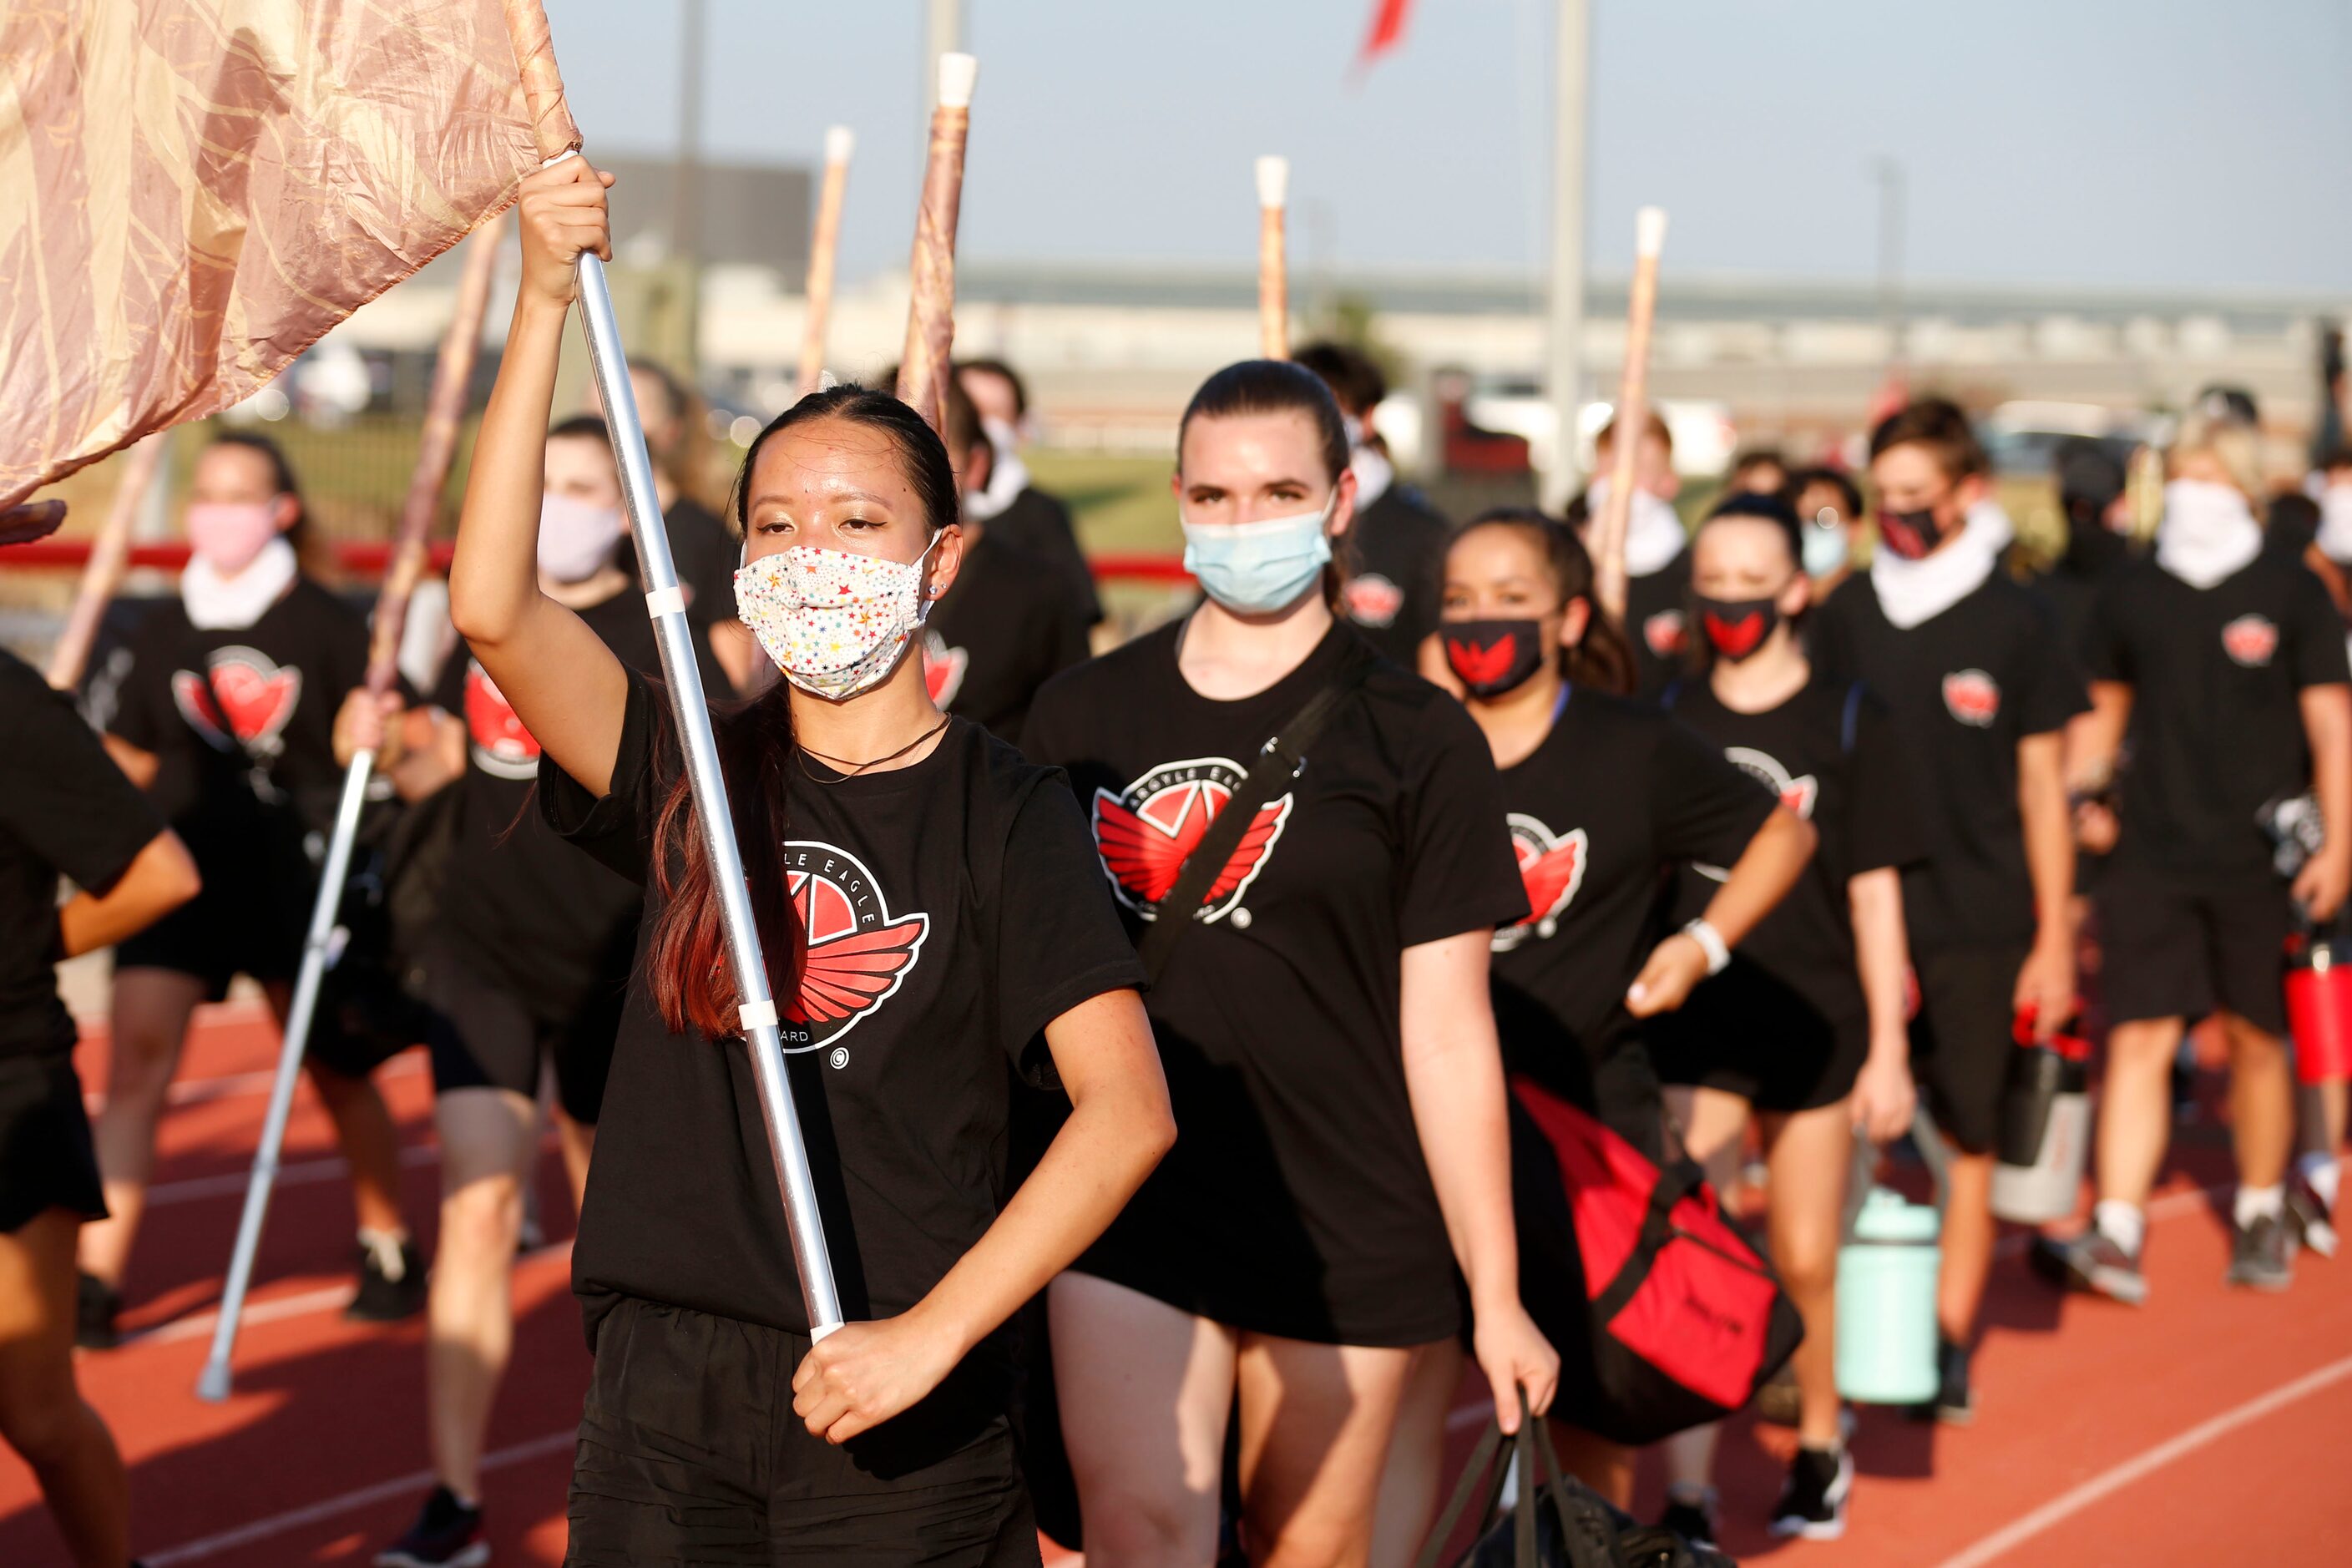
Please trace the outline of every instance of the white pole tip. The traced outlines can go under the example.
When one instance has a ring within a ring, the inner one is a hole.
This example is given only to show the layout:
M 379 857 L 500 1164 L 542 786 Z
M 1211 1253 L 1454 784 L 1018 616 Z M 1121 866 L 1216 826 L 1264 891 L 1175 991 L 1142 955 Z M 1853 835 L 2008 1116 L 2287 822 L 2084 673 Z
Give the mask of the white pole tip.
M 950 52 L 940 55 L 938 64 L 939 102 L 943 108 L 968 109 L 971 100 L 978 68 L 976 58 L 969 54 Z
M 1281 207 L 1286 205 L 1289 168 L 1287 158 L 1277 155 L 1267 155 L 1257 158 L 1255 164 L 1255 180 L 1261 207 Z
M 1645 206 L 1638 211 L 1636 247 L 1638 257 L 1654 258 L 1661 255 L 1668 220 L 1668 214 L 1662 207 Z
M 851 161 L 855 145 L 855 132 L 849 126 L 836 125 L 828 129 L 825 139 L 825 157 L 828 163 L 846 163 Z

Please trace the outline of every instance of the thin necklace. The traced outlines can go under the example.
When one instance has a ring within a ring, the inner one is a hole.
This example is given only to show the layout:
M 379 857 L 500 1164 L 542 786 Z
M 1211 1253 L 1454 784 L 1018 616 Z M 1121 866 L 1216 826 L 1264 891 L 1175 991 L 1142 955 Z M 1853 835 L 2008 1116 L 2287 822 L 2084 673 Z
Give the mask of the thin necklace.
M 950 723 L 950 716 L 942 714 L 938 723 L 927 729 L 909 742 L 889 753 L 863 762 L 852 762 L 818 752 L 803 742 L 795 747 L 795 756 L 800 757 L 803 772 L 814 782 L 827 784 L 858 775 L 864 772 L 903 756 L 940 732 Z M 836 778 L 825 778 L 806 768 L 805 758 L 813 756 L 835 768 L 840 775 Z

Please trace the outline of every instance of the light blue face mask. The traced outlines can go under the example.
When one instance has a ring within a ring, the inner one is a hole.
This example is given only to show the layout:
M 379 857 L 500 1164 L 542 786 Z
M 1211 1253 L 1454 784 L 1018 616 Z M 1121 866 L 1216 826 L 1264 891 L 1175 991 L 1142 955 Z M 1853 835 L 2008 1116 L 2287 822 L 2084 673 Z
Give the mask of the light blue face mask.
M 1848 539 L 1843 526 L 1825 526 L 1810 520 L 1804 528 L 1801 547 L 1801 566 L 1807 576 L 1817 578 L 1831 574 L 1845 563 L 1848 558 Z
M 1237 614 L 1267 614 L 1291 605 L 1312 584 L 1333 555 L 1325 529 L 1337 500 L 1337 490 L 1318 511 L 1237 524 L 1197 525 L 1186 520 L 1181 524 L 1187 542 L 1182 563 L 1218 605 Z

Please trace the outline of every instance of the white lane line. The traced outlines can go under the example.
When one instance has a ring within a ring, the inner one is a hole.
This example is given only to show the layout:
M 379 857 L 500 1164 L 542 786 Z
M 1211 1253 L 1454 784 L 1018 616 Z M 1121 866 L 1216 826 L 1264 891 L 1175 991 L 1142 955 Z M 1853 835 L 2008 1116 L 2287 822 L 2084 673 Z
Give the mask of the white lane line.
M 250 1179 L 250 1169 L 154 1184 L 149 1188 L 147 1205 L 152 1208 L 226 1196 L 243 1196 Z M 331 1156 L 316 1160 L 281 1164 L 276 1178 L 276 1187 L 296 1186 L 341 1179 L 348 1173 L 348 1165 L 341 1157 Z M 399 1163 L 404 1168 L 436 1164 L 439 1155 L 437 1142 L 404 1146 L 398 1154 Z M 560 1142 L 552 1132 L 542 1135 L 540 1144 L 541 1154 L 560 1151 Z
M 435 1484 L 436 1475 L 428 1469 L 355 1490 L 177 1546 L 145 1553 L 142 1560 L 152 1568 L 195 1562 L 407 1494 L 421 1495 Z M 576 1429 L 568 1428 L 483 1456 L 479 1468 L 488 1472 L 562 1451 L 576 1443 Z
M 2242 1427 L 2352 1375 L 2352 1357 L 2346 1357 L 2244 1403 L 2088 1480 L 1942 1563 L 1938 1568 L 1984 1568 L 2010 1552 L 2126 1487 Z
M 248 1303 L 240 1315 L 240 1324 L 250 1326 L 330 1310 L 340 1310 L 350 1303 L 354 1292 L 352 1285 L 341 1284 L 291 1296 Z M 216 1309 L 172 1320 L 124 1338 L 121 1348 L 173 1342 L 191 1338 L 209 1336 L 219 1316 Z

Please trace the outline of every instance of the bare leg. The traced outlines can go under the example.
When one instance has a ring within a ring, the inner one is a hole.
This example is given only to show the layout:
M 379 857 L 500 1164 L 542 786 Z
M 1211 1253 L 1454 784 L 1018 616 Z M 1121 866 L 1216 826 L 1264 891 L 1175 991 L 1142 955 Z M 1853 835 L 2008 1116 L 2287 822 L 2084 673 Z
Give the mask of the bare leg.
M 521 1184 L 533 1155 L 536 1108 L 526 1097 L 501 1089 L 467 1089 L 443 1094 L 436 1103 L 436 1120 L 442 1148 L 443 1190 L 440 1231 L 429 1290 L 427 1354 L 430 1430 L 436 1476 L 464 1502 L 478 1501 L 480 1458 L 497 1389 L 510 1355 L 512 1338 L 511 1270 L 521 1215 Z
M 1049 1286 L 1055 1367 L 1063 1431 L 1087 1526 L 1086 1558 L 1090 1568 L 1209 1568 L 1216 1550 L 1224 1434 L 1235 1387 L 1236 1336 L 1222 1325 L 1192 1316 L 1144 1294 L 1083 1273 L 1067 1272 Z
M 1768 1115 L 1761 1121 L 1770 1179 L 1769 1230 L 1772 1260 L 1804 1324 L 1804 1337 L 1791 1360 L 1801 1401 L 1800 1442 L 1818 1449 L 1834 1447 L 1842 1436 L 1834 1358 L 1836 1256 L 1841 1238 L 1841 1218 L 1853 1142 L 1852 1110 L 1843 1100 L 1834 1105 L 1791 1114 Z
M 2230 1110 L 2241 1185 L 2256 1189 L 2283 1184 L 2294 1142 L 2294 1080 L 2284 1040 L 2231 1014 L 2221 1015 L 2231 1053 Z
M 387 1108 L 371 1078 L 350 1076 L 329 1067 L 305 1050 L 304 1069 L 336 1130 L 338 1143 L 346 1162 L 358 1228 L 404 1238 L 408 1234 L 400 1200 L 397 1136 Z M 268 1002 L 282 1029 L 291 1006 L 292 984 L 274 980 L 264 986 Z
M 1689 1086 L 1669 1086 L 1664 1091 L 1669 1110 L 1685 1131 L 1685 1151 L 1703 1166 L 1718 1192 L 1724 1191 L 1738 1172 L 1741 1138 L 1750 1110 L 1748 1100 L 1721 1089 Z M 1709 1423 L 1675 1435 L 1663 1442 L 1668 1488 L 1687 1501 L 1696 1504 L 1712 1489 L 1712 1470 L 1719 1434 L 1718 1424 Z M 1770 1201 L 1776 1209 L 1780 1202 L 1775 1168 Z
M 1327 1345 L 1258 1334 L 1243 1335 L 1238 1361 L 1241 1415 L 1240 1466 L 1248 1545 L 1257 1568 L 1363 1568 L 1370 1563 L 1377 1493 L 1413 1355 L 1411 1349 Z
M 1990 1152 L 1969 1153 L 1953 1147 L 1948 1152 L 1946 1183 L 1947 1201 L 1941 1233 L 1942 1262 L 1938 1284 L 1938 1322 L 1945 1338 L 1957 1345 L 1969 1345 L 1991 1264 L 1997 1228 L 1990 1204 L 1994 1159 Z
M 1633 1500 L 1635 1451 L 1628 1447 L 1553 1419 L 1552 1427 L 1556 1447 L 1564 1472 L 1578 1479 L 1620 1509 L 1630 1509 Z
M 584 1202 L 584 1191 L 595 1133 L 594 1125 L 577 1122 L 559 1106 L 551 1111 L 576 1216 Z
M 2117 1023 L 2109 1035 L 2096 1140 L 2098 1198 L 2144 1209 L 2165 1156 L 2170 1128 L 2170 1073 L 2174 1052 L 2181 1036 L 2182 1019 L 2172 1017 Z
M 75 1247 L 80 1215 L 53 1206 L 0 1239 L 0 1435 L 31 1467 L 74 1562 L 85 1568 L 120 1568 L 129 1560 L 127 1475 L 121 1458 L 104 1423 L 78 1393 L 72 1358 L 76 1289 Z
M 1446 1480 L 1444 1463 L 1448 1421 L 1462 1384 L 1466 1359 L 1457 1341 L 1447 1340 L 1421 1347 L 1415 1351 L 1379 1493 L 1371 1561 L 1374 1568 L 1410 1568 L 1423 1546 Z
M 112 981 L 111 1040 L 105 1101 L 92 1130 L 110 1218 L 89 1223 L 80 1233 L 81 1267 L 111 1287 L 120 1289 L 142 1217 L 152 1168 L 155 1134 L 191 1016 L 206 994 L 203 980 L 172 970 L 142 967 L 117 971 Z

